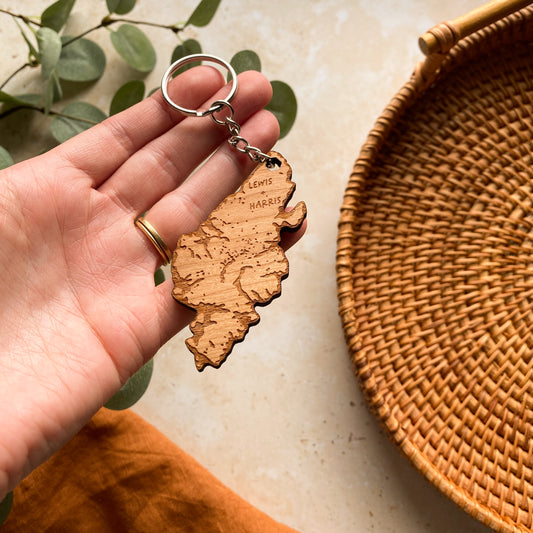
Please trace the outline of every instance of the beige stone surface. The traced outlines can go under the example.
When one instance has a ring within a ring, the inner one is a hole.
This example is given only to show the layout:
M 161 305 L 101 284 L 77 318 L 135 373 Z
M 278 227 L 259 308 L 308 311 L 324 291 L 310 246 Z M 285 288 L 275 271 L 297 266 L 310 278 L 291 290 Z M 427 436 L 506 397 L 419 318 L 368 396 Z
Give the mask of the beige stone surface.
M 384 533 L 460 532 L 477 533 L 489 531 L 440 494 L 391 445 L 367 409 L 351 369 L 337 312 L 335 276 L 336 226 L 342 197 L 354 159 L 375 120 L 421 58 L 416 37 L 434 24 L 457 16 L 479 4 L 474 0 L 384 0 L 260 1 L 224 0 L 214 20 L 206 29 L 188 28 L 185 36 L 199 39 L 206 51 L 229 59 L 237 50 L 252 49 L 259 53 L 266 76 L 290 83 L 297 95 L 300 110 L 293 132 L 275 146 L 290 162 L 297 187 L 296 198 L 305 200 L 309 210 L 307 236 L 287 254 L 291 266 L 290 277 L 284 282 L 282 297 L 261 311 L 261 321 L 219 370 L 208 369 L 199 374 L 183 340 L 190 334 L 184 331 L 162 348 L 156 359 L 152 385 L 135 409 L 243 497 L 279 520 L 305 533 L 379 532 Z M 0 122 L 0 143 L 9 147 L 18 159 L 51 145 L 42 118 L 22 115 Z M 106 29 L 93 36 L 109 51 L 107 73 L 99 83 L 86 86 L 84 98 L 107 110 L 111 93 L 133 74 L 112 52 Z M 130 18 L 168 23 L 186 20 L 197 2 L 189 0 L 139 0 Z M 5 15 L 1 15 L 0 34 L 3 52 L 0 79 L 27 59 L 16 27 Z M 168 30 L 145 29 L 157 45 L 158 61 L 155 71 L 146 78 L 148 87 L 157 87 L 178 39 Z M 78 0 L 69 31 L 78 32 L 105 14 L 104 0 Z M 41 0 L 0 0 L 0 6 L 28 14 L 39 14 L 47 3 Z M 34 82 L 26 75 L 7 86 L 24 90 Z M 23 134 L 16 125 L 24 121 Z

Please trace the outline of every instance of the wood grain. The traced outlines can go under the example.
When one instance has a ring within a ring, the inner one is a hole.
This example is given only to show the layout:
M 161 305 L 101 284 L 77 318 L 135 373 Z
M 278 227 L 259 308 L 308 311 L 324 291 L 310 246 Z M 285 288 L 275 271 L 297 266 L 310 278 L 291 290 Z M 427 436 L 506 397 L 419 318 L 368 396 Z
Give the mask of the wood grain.
M 279 163 L 270 168 L 266 163 L 260 164 L 245 181 L 239 191 L 227 197 L 195 232 L 181 235 L 172 259 L 173 295 L 175 299 L 196 311 L 196 316 L 189 327 L 194 335 L 185 342 L 194 355 L 197 368 L 201 370 L 207 365 L 218 367 L 226 358 L 235 343 L 243 339 L 250 326 L 258 322 L 260 317 L 255 309 L 256 304 L 265 305 L 281 293 L 281 281 L 288 275 L 289 269 L 288 261 L 280 244 L 280 234 L 283 229 L 298 229 L 307 215 L 304 202 L 299 202 L 293 210 L 286 212 L 285 208 L 296 186 L 291 180 L 292 170 L 283 156 L 271 151 L 268 156 Z

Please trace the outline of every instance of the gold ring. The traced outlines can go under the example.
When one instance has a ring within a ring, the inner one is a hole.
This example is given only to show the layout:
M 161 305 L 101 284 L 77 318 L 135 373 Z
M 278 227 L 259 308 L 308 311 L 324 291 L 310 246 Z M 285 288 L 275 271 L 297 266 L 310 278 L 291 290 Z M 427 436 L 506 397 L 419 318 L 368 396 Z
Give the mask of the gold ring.
M 161 256 L 163 260 L 165 265 L 171 262 L 172 254 L 170 250 L 153 226 L 142 216 L 138 216 L 134 221 L 135 225 L 145 234 L 155 247 Z

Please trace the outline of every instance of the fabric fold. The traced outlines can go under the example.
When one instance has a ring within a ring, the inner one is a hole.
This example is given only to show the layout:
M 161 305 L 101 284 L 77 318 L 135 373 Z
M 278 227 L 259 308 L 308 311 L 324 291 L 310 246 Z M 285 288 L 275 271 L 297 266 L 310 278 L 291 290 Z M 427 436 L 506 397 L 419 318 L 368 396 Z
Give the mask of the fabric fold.
M 42 532 L 97 533 L 177 532 L 198 533 L 296 533 L 293 529 L 279 523 L 238 496 L 187 454 L 142 418 L 131 411 L 112 411 L 104 408 L 61 450 L 24 480 L 15 490 L 13 508 L 0 533 Z

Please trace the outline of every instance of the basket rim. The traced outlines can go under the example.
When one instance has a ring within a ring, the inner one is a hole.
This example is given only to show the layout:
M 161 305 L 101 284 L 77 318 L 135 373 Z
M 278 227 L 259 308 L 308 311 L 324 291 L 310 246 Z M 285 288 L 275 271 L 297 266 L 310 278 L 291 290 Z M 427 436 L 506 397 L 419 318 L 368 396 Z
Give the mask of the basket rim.
M 393 97 L 376 121 L 358 155 L 344 193 L 338 226 L 336 265 L 338 308 L 348 349 L 353 362 L 354 370 L 368 405 L 386 431 L 388 437 L 423 475 L 444 494 L 469 514 L 484 524 L 498 531 L 513 533 L 525 533 L 531 530 L 500 514 L 493 508 L 476 500 L 462 488 L 446 476 L 435 465 L 408 437 L 402 429 L 392 410 L 382 397 L 371 370 L 363 362 L 364 357 L 358 354 L 360 345 L 354 303 L 352 276 L 354 264 L 352 258 L 354 240 L 352 226 L 360 210 L 359 199 L 381 148 L 402 115 L 424 94 L 429 86 L 444 78 L 489 43 L 507 32 L 515 30 L 526 22 L 533 23 L 533 4 L 494 23 L 462 40 L 449 51 L 438 59 L 439 68 L 432 79 L 427 79 L 419 64 L 409 79 Z M 364 375 L 360 374 L 364 366 Z

